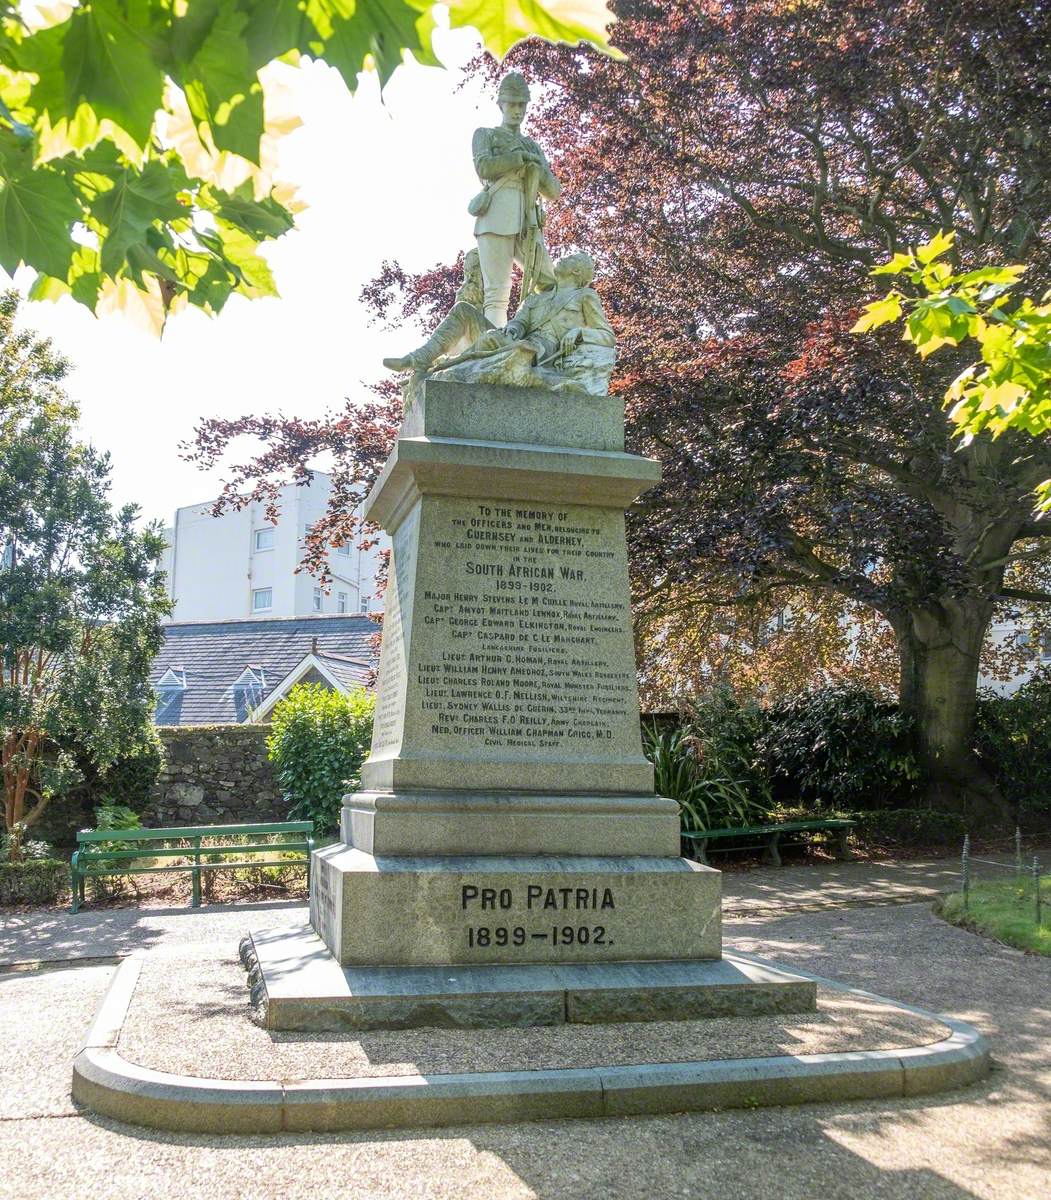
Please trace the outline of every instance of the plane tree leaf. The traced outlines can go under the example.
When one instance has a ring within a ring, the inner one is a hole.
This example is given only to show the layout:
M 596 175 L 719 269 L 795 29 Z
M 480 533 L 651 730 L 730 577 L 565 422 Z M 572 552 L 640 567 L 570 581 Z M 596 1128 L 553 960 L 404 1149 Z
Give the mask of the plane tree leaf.
M 588 41 L 611 53 L 606 29 L 613 19 L 603 0 L 449 0 L 450 21 L 453 26 L 469 25 L 481 33 L 486 46 L 496 57 L 502 57 L 518 42 L 532 35 L 573 45 Z
M 63 279 L 68 275 L 75 245 L 70 236 L 70 228 L 82 213 L 64 175 L 50 166 L 45 165 L 8 174 L 5 168 L 0 180 L 0 263 L 10 275 L 23 262 L 48 275 Z
M 936 261 L 954 247 L 954 234 L 941 232 L 911 253 L 898 253 L 871 274 L 906 274 L 917 289 L 910 297 L 896 290 L 869 304 L 851 332 L 866 333 L 884 324 L 905 319 L 904 340 L 912 342 L 923 359 L 945 346 L 970 345 L 981 357 L 959 373 L 944 395 L 944 403 L 964 445 L 985 432 L 996 437 L 1014 429 L 1038 438 L 1051 434 L 1051 291 L 1038 300 L 1011 295 L 1027 268 L 1022 264 L 990 265 L 955 274 Z M 1051 479 L 1036 488 L 1039 511 L 1051 511 Z
M 275 283 L 259 247 L 295 227 L 294 188 L 272 177 L 273 142 L 298 123 L 271 115 L 263 70 L 272 62 L 308 57 L 334 66 L 352 91 L 363 71 L 374 71 L 384 86 L 408 53 L 423 63 L 438 65 L 431 42 L 437 8 L 447 8 L 452 26 L 475 26 L 488 50 L 499 57 L 529 35 L 575 44 L 587 42 L 611 54 L 606 27 L 612 18 L 601 0 L 259 0 L 83 0 L 66 10 L 38 10 L 34 25 L 23 24 L 12 4 L 0 10 L 0 266 L 10 273 L 25 264 L 38 272 L 31 294 L 40 299 L 69 295 L 99 313 L 125 305 L 151 328 L 161 328 L 167 313 L 187 303 L 217 314 L 231 294 L 276 295 Z

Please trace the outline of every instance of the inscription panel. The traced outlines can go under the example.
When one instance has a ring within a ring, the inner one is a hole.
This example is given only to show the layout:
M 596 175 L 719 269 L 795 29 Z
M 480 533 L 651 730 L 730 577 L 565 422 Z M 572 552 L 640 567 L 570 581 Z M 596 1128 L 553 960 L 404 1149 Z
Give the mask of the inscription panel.
M 591 955 L 578 955 L 599 960 L 612 959 L 617 929 L 617 905 L 614 888 L 607 886 L 555 886 L 540 880 L 526 881 L 511 887 L 496 887 L 474 882 L 462 883 L 460 889 L 460 906 L 465 918 L 461 949 L 485 958 L 487 951 L 509 948 L 538 953 L 553 947 L 572 947 L 579 952 L 590 948 Z
M 410 665 L 409 700 L 414 737 L 477 757 L 504 757 L 518 749 L 552 758 L 596 759 L 639 753 L 637 699 L 622 513 L 593 507 L 534 505 L 518 502 L 479 502 L 432 497 L 419 536 L 430 552 L 421 561 L 415 599 L 416 644 Z
M 419 511 L 418 507 L 398 528 L 392 540 L 393 550 L 390 576 L 385 597 L 381 658 L 377 684 L 377 700 L 373 728 L 372 753 L 395 748 L 400 744 L 406 685 L 406 665 L 408 660 L 414 595 L 414 581 L 419 525 Z

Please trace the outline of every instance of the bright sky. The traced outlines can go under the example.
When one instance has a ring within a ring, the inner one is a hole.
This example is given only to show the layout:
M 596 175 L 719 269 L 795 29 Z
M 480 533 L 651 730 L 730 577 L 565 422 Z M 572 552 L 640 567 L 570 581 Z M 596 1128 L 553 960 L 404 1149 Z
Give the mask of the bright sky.
M 96 317 L 69 298 L 25 305 L 22 322 L 49 336 L 76 367 L 67 380 L 67 392 L 81 404 L 83 436 L 112 455 L 113 500 L 139 503 L 146 517 L 170 524 L 175 507 L 203 501 L 217 493 L 221 474 L 207 475 L 178 457 L 177 444 L 190 436 L 199 418 L 279 411 L 304 417 L 319 416 L 382 375 L 381 357 L 411 349 L 421 340 L 417 328 L 394 334 L 371 326 L 357 295 L 387 257 L 416 270 L 450 258 L 473 242 L 467 203 L 477 189 L 469 148 L 475 126 L 499 123 L 497 107 L 477 81 L 464 82 L 463 68 L 481 45 L 473 31 L 437 32 L 434 45 L 447 70 L 405 64 L 393 75 L 381 101 L 376 77 L 365 75 L 352 98 L 334 70 L 314 63 L 286 72 L 303 126 L 283 139 L 279 177 L 297 183 L 309 208 L 298 216 L 298 229 L 265 249 L 282 298 L 249 301 L 233 296 L 217 319 L 190 308 L 170 320 L 161 342 L 122 316 Z M 33 276 L 20 271 L 15 281 L 25 293 Z

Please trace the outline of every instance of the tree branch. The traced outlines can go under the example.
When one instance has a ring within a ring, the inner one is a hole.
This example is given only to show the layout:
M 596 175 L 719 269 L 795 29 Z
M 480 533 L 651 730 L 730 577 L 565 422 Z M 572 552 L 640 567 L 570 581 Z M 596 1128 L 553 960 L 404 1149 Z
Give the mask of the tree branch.
M 1051 593 L 1042 591 L 1010 588 L 1001 588 L 997 596 L 998 599 L 1014 599 L 1039 603 L 1043 602 L 1051 603 Z

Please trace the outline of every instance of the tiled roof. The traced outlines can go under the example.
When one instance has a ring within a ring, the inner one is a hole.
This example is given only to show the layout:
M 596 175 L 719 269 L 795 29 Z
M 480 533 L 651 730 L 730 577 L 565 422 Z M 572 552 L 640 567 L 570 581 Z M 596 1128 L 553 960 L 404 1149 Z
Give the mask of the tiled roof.
M 356 659 L 345 656 L 326 653 L 320 647 L 316 656 L 328 672 L 338 680 L 342 686 L 348 689 L 360 686 L 368 682 L 372 674 L 374 664 L 370 661 Z
M 377 656 L 372 641 L 380 626 L 364 614 L 174 623 L 166 625 L 164 646 L 154 661 L 150 676 L 155 686 L 169 669 L 185 673 L 185 690 L 163 688 L 154 720 L 160 725 L 237 723 L 244 720 L 310 652 L 316 638 L 318 656 L 332 675 L 351 688 L 364 683 Z

